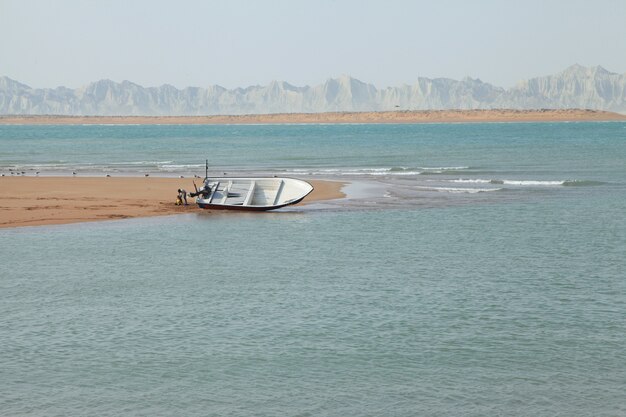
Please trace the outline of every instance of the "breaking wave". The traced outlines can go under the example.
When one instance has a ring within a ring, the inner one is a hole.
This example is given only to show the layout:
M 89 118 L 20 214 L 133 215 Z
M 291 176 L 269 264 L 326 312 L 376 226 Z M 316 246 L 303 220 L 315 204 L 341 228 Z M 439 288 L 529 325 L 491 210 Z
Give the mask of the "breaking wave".
M 460 178 L 460 179 L 449 180 L 449 182 L 460 183 L 472 183 L 485 184 L 492 183 L 492 180 L 480 179 L 464 179 Z
M 468 166 L 452 166 L 450 167 L 418 167 L 417 169 L 423 170 L 426 171 L 449 171 L 466 170 L 471 168 Z
M 132 161 L 128 162 L 116 162 L 108 163 L 105 165 L 116 166 L 160 166 L 164 164 L 168 164 L 174 162 L 172 161 Z
M 467 183 L 486 184 L 503 185 L 526 186 L 588 186 L 601 185 L 605 183 L 599 181 L 579 180 L 523 180 L 491 179 L 470 179 L 458 178 L 460 179 L 448 180 L 446 181 L 457 183 Z
M 417 175 L 448 174 L 453 173 L 458 171 L 463 172 L 470 167 L 464 166 L 434 167 L 409 167 L 395 166 L 390 168 L 348 168 L 306 169 L 299 169 L 287 170 L 292 173 L 299 175 L 327 175 L 350 176 L 413 176 Z
M 601 181 L 585 180 L 567 180 L 569 181 L 564 181 L 562 185 L 567 186 L 593 186 L 606 184 L 607 183 Z
M 423 175 L 440 175 L 442 174 L 447 175 L 451 175 L 456 173 L 460 174 L 464 174 L 468 170 L 473 169 L 468 166 L 450 166 L 448 167 L 418 167 L 417 169 L 421 170 Z
M 540 180 L 491 180 L 492 185 L 493 184 L 515 185 L 520 186 L 554 186 L 563 185 L 564 181 Z
M 415 187 L 424 191 L 448 192 L 449 193 L 467 193 L 472 194 L 486 192 L 490 192 L 499 191 L 503 188 L 466 188 L 444 187 Z
M 159 168 L 164 171 L 171 171 L 171 172 L 183 170 L 194 169 L 204 168 L 206 166 L 203 164 L 168 164 L 160 166 L 162 167 Z
M 391 168 L 339 168 L 317 169 L 309 169 L 311 170 L 301 169 L 291 170 L 288 172 L 298 175 L 325 175 L 348 176 L 402 176 L 419 175 L 422 173 L 412 168 L 393 167 Z

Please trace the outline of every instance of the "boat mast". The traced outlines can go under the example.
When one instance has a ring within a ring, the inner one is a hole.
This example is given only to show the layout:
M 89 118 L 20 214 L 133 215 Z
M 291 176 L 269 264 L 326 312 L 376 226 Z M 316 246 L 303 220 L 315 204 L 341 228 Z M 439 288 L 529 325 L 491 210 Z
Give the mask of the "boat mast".
M 208 159 L 206 159 L 205 166 L 205 176 L 204 181 L 205 179 L 205 182 L 208 177 Z

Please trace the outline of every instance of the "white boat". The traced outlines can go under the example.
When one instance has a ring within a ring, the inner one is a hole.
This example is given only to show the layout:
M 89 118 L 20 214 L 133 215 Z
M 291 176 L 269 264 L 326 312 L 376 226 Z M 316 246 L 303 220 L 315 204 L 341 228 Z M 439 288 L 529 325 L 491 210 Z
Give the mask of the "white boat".
M 210 178 L 206 177 L 202 187 L 190 195 L 196 198 L 196 202 L 200 208 L 207 209 L 262 211 L 272 210 L 298 203 L 313 191 L 313 186 L 305 181 L 291 178 L 261 177 L 254 178 L 226 177 Z

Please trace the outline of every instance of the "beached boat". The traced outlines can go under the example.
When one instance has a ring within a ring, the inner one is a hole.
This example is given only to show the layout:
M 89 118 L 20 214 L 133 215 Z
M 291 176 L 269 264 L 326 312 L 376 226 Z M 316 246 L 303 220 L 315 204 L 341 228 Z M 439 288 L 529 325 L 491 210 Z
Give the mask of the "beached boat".
M 272 210 L 298 203 L 313 191 L 313 186 L 306 181 L 290 178 L 264 177 L 253 178 L 225 177 L 205 178 L 203 186 L 194 193 L 190 193 L 192 197 L 196 197 L 196 202 L 200 208 L 208 209 L 263 211 Z

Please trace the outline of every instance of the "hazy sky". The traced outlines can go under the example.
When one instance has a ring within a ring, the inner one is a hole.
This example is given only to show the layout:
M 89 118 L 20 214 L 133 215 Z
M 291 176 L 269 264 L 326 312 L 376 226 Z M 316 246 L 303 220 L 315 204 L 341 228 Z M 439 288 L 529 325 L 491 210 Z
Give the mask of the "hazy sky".
M 575 62 L 587 66 L 601 65 L 614 72 L 626 73 L 626 0 L 477 0 L 473 1 L 335 0 L 212 1 L 208 0 L 0 0 L 0 73 L 34 87 L 55 87 L 61 85 L 74 88 L 99 79 L 128 80 L 147 86 L 170 84 L 179 87 L 218 84 L 228 88 L 267 83 L 272 80 L 284 80 L 296 85 L 316 85 L 331 77 L 347 74 L 380 87 L 413 83 L 418 76 L 460 78 L 469 76 L 507 88 L 522 79 L 559 72 Z

